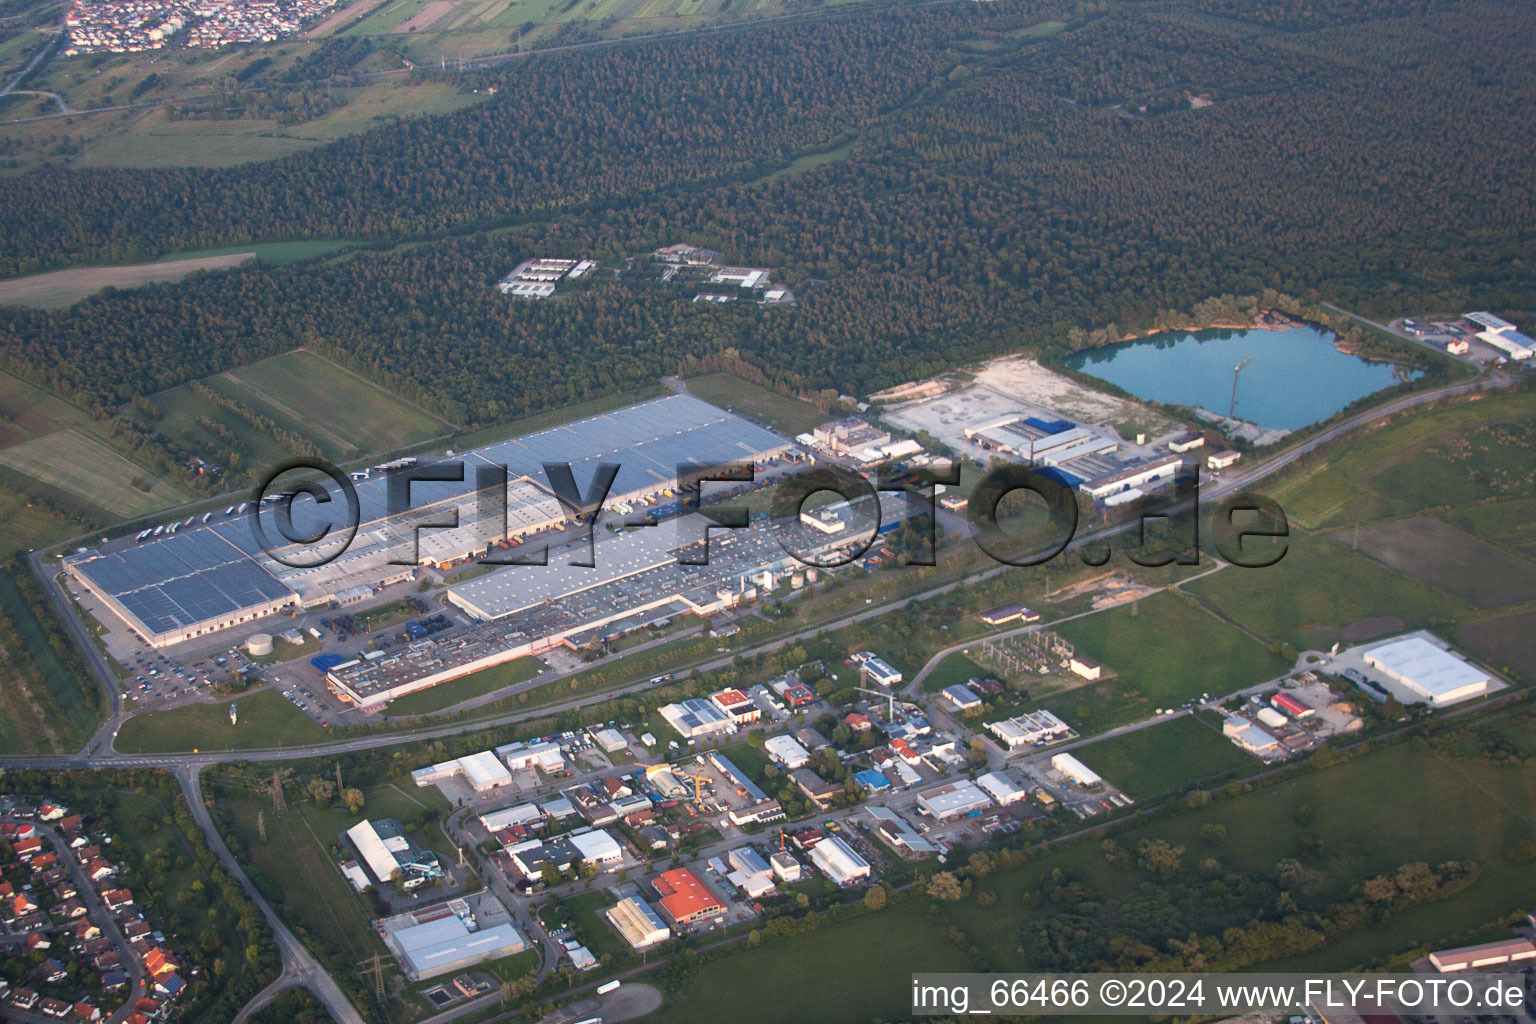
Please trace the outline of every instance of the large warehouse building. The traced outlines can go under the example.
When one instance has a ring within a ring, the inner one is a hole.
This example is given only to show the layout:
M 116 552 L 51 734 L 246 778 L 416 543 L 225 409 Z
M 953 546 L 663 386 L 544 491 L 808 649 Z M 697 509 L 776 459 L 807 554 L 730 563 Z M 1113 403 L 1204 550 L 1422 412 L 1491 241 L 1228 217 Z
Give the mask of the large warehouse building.
M 1385 643 L 1369 649 L 1362 654 L 1365 663 L 1421 700 L 1435 706 L 1443 706 L 1488 692 L 1491 680 L 1490 675 L 1449 651 L 1437 646 L 1420 634 Z
M 414 983 L 516 954 L 528 947 L 526 941 L 511 923 L 504 923 L 478 930 L 475 918 L 463 900 L 453 900 L 448 903 L 400 915 L 385 922 L 382 930 L 385 943 L 395 955 L 407 977 Z
M 352 474 L 360 511 L 360 527 L 342 555 L 312 568 L 294 568 L 263 553 L 244 505 L 205 524 L 178 524 L 178 532 L 113 541 L 106 549 L 79 552 L 64 559 L 66 571 L 153 647 L 167 647 L 292 608 L 326 605 L 345 592 L 407 579 L 413 570 L 395 563 L 404 556 L 422 564 L 444 564 L 482 552 L 500 539 L 525 537 L 555 527 L 564 517 L 544 472 L 544 463 L 568 463 L 579 488 L 585 488 L 603 461 L 620 465 L 604 507 L 653 502 L 675 488 L 680 464 L 773 459 L 794 447 L 787 439 L 691 396 L 672 395 L 456 455 L 464 464 L 464 482 L 416 482 L 411 488 L 411 516 L 388 518 L 389 475 L 417 462 L 411 458 Z M 506 522 L 502 524 L 498 502 L 481 502 L 474 489 L 479 468 L 496 466 L 507 468 Z M 295 534 L 321 533 L 334 511 L 302 499 L 291 506 Z M 294 545 L 277 552 L 289 563 L 310 564 L 335 553 L 342 543 L 333 532 L 315 545 Z M 414 523 L 449 518 L 457 512 L 459 526 L 416 530 Z

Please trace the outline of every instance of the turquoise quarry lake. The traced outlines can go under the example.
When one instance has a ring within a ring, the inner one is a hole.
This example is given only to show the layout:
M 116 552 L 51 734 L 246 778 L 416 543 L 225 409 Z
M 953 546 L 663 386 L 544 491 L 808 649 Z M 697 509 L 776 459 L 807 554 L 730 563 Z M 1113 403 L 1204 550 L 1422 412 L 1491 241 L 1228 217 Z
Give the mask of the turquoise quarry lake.
M 1111 383 L 1142 399 L 1202 408 L 1225 416 L 1231 399 L 1234 367 L 1246 359 L 1252 360 L 1240 373 L 1235 418 L 1276 430 L 1294 430 L 1329 417 L 1352 402 L 1415 375 L 1390 363 L 1368 361 L 1338 350 L 1334 333 L 1311 327 L 1286 329 L 1212 329 L 1193 333 L 1170 332 L 1077 353 L 1066 361 L 1071 367 Z

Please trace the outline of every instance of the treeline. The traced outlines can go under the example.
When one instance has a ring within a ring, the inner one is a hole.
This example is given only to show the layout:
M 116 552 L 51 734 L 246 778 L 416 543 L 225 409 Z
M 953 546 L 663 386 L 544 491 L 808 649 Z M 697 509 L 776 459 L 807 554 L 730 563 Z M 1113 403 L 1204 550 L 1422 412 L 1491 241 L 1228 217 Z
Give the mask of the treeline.
M 479 227 L 520 214 L 555 211 L 587 200 L 670 184 L 707 181 L 780 160 L 793 150 L 829 144 L 846 129 L 910 98 L 951 63 L 938 44 L 959 22 L 982 23 L 1000 16 L 955 9 L 943 16 L 902 11 L 871 18 L 824 21 L 798 28 L 693 37 L 687 41 L 535 56 L 469 80 L 499 87 L 499 98 L 453 114 L 408 121 L 275 162 L 231 169 L 59 171 L 22 175 L 9 183 L 0 211 L 0 273 L 15 274 L 23 267 L 96 260 L 128 238 L 148 252 L 240 244 L 257 239 L 404 237 L 437 231 Z
M 1376 926 L 1415 904 L 1448 898 L 1477 882 L 1477 863 L 1449 861 L 1432 868 L 1423 862 L 1404 863 L 1391 873 L 1371 877 L 1352 887 L 1345 899 L 1322 906 L 1310 906 L 1327 881 L 1323 873 L 1295 859 L 1281 860 L 1271 872 L 1233 871 L 1209 854 L 1193 866 L 1186 862 L 1187 849 L 1159 839 L 1143 839 L 1132 851 L 1107 838 L 1100 846 L 1112 866 L 1141 875 L 1140 883 L 1103 892 L 1082 873 L 1057 868 L 1037 887 L 1035 911 L 1021 930 L 1023 960 L 1044 970 L 1071 971 L 1232 972 L 1318 948 L 1361 927 Z M 1226 841 L 1225 826 L 1206 825 L 1201 838 L 1213 847 Z M 969 887 L 952 898 L 969 895 Z
M 1025 44 L 1005 31 L 1041 10 L 1020 4 L 966 5 L 547 58 L 467 78 L 509 95 L 467 111 L 395 126 L 280 162 L 178 178 L 180 172 L 48 174 L 21 179 L 0 204 L 11 259 L 74 259 L 103 246 L 119 253 L 284 235 L 379 236 L 535 217 L 506 231 L 311 266 L 243 270 L 97 297 L 58 313 L 0 310 L 0 350 L 10 367 L 106 415 L 129 399 L 305 344 L 455 422 L 481 426 L 611 392 L 725 357 L 786 394 L 856 393 L 1020 348 L 1056 358 L 1083 344 L 1071 328 L 1138 330 L 1214 296 L 1286 292 L 1310 307 L 1321 296 L 1370 314 L 1413 308 L 1536 308 L 1536 284 L 1525 270 L 1536 213 L 1527 167 L 1536 145 L 1521 116 L 1536 103 L 1536 75 L 1504 41 L 1536 32 L 1536 9 L 1507 0 L 1470 19 L 1433 11 L 1421 19 L 1246 41 L 1127 7 L 1094 16 L 1052 38 Z M 770 316 L 749 303 L 705 307 L 603 275 L 551 302 L 508 302 L 493 283 L 531 252 L 619 259 L 682 239 L 722 250 L 732 262 L 778 267 L 801 301 Z M 1220 97 L 1214 106 L 1147 117 L 1125 111 L 1155 83 L 1161 65 L 1180 85 Z M 749 184 L 717 180 L 745 175 L 852 136 L 850 155 L 805 173 Z M 950 48 L 963 35 L 997 44 L 984 55 Z M 1364 68 L 1338 56 L 1351 47 L 1373 54 Z
M 268 434 L 294 456 L 319 458 L 322 454 L 318 446 L 303 436 L 280 426 L 271 418 L 256 412 L 237 400 L 217 391 L 200 381 L 193 381 L 190 385 L 191 389 L 197 396 L 210 404 L 234 414 L 254 428 Z
M 96 682 L 96 675 L 65 630 L 36 577 L 19 557 L 12 557 L 0 572 L 0 646 L 6 656 L 7 667 L 24 685 L 26 696 L 16 693 L 13 700 L 27 701 L 42 713 L 37 732 L 27 737 L 34 750 L 73 752 L 106 715 L 107 695 Z

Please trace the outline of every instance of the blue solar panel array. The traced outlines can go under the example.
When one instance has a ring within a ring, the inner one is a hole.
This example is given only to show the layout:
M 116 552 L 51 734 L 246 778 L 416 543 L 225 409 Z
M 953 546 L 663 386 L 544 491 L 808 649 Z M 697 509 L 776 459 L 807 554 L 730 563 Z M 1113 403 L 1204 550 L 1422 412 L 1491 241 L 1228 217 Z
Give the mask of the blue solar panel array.
M 584 495 L 601 462 L 617 462 L 621 468 L 610 491 L 611 497 L 667 487 L 675 480 L 678 464 L 690 461 L 708 463 L 755 459 L 788 446 L 785 440 L 770 431 L 689 395 L 671 395 L 463 453 L 465 482 L 422 481 L 411 484 L 409 507 L 419 509 L 436 502 L 467 499 L 474 489 L 477 465 L 506 465 L 511 478 L 527 475 L 548 488 L 544 463 L 569 463 L 579 491 Z M 388 508 L 388 476 L 376 472 L 370 479 L 356 482 L 363 524 L 385 519 Z M 297 532 L 306 533 L 334 514 L 306 500 L 294 503 L 293 516 Z
M 119 602 L 152 635 L 164 634 L 288 596 L 293 591 L 211 530 L 194 530 L 108 553 L 73 559 L 74 567 L 97 588 Z
M 782 437 L 691 396 L 675 394 L 464 453 L 465 482 L 417 482 L 411 488 L 411 507 L 419 508 L 435 502 L 467 498 L 473 492 L 477 465 L 508 465 L 511 477 L 529 475 L 545 485 L 544 462 L 570 463 L 578 487 L 585 493 L 600 461 L 618 462 L 621 468 L 609 494 L 615 496 L 661 488 L 673 482 L 679 463 L 751 460 L 788 446 Z M 169 632 L 278 599 L 293 592 L 255 559 L 262 555 L 247 513 L 105 554 L 78 556 L 71 561 L 98 589 L 116 599 L 153 634 Z M 383 472 L 356 483 L 363 524 L 385 519 L 388 509 L 388 478 Z M 293 519 L 297 533 L 313 533 L 323 520 L 336 520 L 341 509 L 304 500 L 293 503 Z

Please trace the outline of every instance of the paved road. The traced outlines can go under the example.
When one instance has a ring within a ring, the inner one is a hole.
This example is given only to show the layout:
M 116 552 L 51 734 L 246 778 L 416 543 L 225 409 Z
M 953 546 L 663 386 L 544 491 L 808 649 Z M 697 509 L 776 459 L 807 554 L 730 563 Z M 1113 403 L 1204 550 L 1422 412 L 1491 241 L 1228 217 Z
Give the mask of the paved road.
M 55 34 L 37 52 L 27 66 L 15 75 L 0 88 L 0 97 L 11 94 L 50 53 L 63 38 L 66 29 L 65 20 L 61 18 Z M 70 111 L 62 98 L 54 96 L 66 115 Z
M 242 1022 L 268 1001 L 279 991 L 297 984 L 306 987 L 324 1004 L 336 1024 L 364 1024 L 363 1019 L 336 983 L 288 928 L 257 889 L 233 855 L 215 825 L 202 796 L 200 784 L 200 765 L 183 766 L 175 772 L 194 818 L 207 837 L 210 846 L 225 868 L 242 886 L 266 919 L 273 932 L 281 954 L 283 968 L 279 981 L 270 985 L 248 1004 L 235 1019 Z M 278 984 L 287 979 L 291 984 Z

